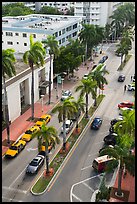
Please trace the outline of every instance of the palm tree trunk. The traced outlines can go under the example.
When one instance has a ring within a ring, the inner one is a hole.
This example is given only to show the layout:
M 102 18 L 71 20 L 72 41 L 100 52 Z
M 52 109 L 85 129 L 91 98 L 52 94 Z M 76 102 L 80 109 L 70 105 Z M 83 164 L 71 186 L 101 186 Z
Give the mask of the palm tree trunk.
M 4 96 L 4 107 L 5 111 L 4 109 L 5 115 L 6 124 L 7 136 L 7 143 L 10 144 L 10 131 L 9 116 L 8 106 L 7 95 L 6 86 L 5 82 L 5 78 L 3 76 L 3 82 Z
M 66 148 L 66 120 L 64 118 L 63 123 L 63 150 L 67 149 Z
M 87 41 L 86 43 L 86 53 L 85 57 L 86 55 L 85 64 L 86 62 L 88 53 L 87 52 L 88 51 L 87 46 Z
M 33 121 L 34 117 L 34 70 L 33 65 L 31 62 L 31 67 L 30 65 L 32 72 L 32 78 L 31 91 L 31 105 L 32 107 L 31 106 L 32 110 L 32 118 L 31 118 Z
M 88 118 L 88 94 L 86 92 L 86 118 Z
M 123 55 L 121 55 L 121 64 L 122 66 L 123 56 Z
M 98 105 L 97 104 L 97 98 L 95 96 L 94 106 Z M 97 95 L 97 88 L 95 88 L 95 91 Z
M 123 195 L 122 194 L 121 188 L 122 178 L 123 169 L 120 163 L 120 166 L 118 176 L 118 188 L 117 195 L 119 196 Z
M 46 166 L 46 172 L 48 175 L 49 171 L 49 158 L 48 147 L 45 146 L 45 152 Z
M 50 55 L 50 63 L 49 76 L 49 100 L 48 104 L 52 103 L 51 102 L 51 53 Z

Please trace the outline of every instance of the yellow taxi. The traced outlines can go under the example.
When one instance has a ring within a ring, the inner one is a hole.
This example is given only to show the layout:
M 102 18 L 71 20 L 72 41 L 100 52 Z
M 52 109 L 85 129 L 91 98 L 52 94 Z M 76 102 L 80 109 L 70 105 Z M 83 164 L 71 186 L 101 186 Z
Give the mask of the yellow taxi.
M 41 127 L 43 123 L 43 121 L 45 121 L 46 125 L 49 121 L 50 123 L 51 115 L 47 114 L 43 115 L 42 115 L 35 124 L 36 126 Z
M 10 148 L 6 151 L 5 156 L 5 157 L 10 158 L 16 157 L 18 154 L 19 153 L 25 148 L 26 144 L 26 142 L 22 140 L 18 140 L 18 141 L 13 143 Z
M 32 134 L 37 132 L 39 129 L 39 127 L 34 125 L 35 126 L 33 126 L 29 129 L 25 131 L 25 134 L 20 138 L 23 140 L 27 142 L 29 142 L 32 138 Z

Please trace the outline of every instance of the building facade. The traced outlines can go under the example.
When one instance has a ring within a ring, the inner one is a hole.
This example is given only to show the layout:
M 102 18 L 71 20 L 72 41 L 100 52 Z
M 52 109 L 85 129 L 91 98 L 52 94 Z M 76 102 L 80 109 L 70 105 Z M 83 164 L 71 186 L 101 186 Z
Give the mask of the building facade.
M 109 20 L 109 16 L 112 15 L 113 11 L 119 6 L 123 4 L 125 2 L 75 2 L 74 5 L 74 15 L 77 16 L 85 16 L 85 23 L 87 23 L 97 25 L 104 27 Z
M 24 112 L 24 110 L 31 105 L 31 88 L 32 76 L 30 67 L 22 62 L 22 60 L 17 60 L 17 64 L 16 62 L 15 67 L 17 73 L 16 75 L 9 79 L 7 77 L 6 82 L 6 86 L 8 102 L 9 116 L 9 120 L 12 122 Z M 37 68 L 38 67 L 34 66 L 34 103 L 38 101 L 41 97 L 41 95 L 45 95 L 46 93 L 48 94 L 49 77 L 49 73 L 50 61 L 48 56 L 45 60 L 45 63 L 43 67 Z M 2 88 L 2 105 L 3 117 L 4 115 L 4 91 Z M 51 81 L 53 82 L 53 60 L 52 58 L 51 69 Z M 53 87 L 53 83 L 51 85 L 52 89 Z
M 80 32 L 81 28 L 82 17 L 75 16 L 53 15 L 49 15 L 31 14 L 31 15 L 12 17 L 3 17 L 2 20 L 2 49 L 13 48 L 14 48 L 16 52 L 21 53 L 23 53 L 28 50 L 29 46 L 29 37 L 32 33 L 34 37 L 34 41 L 41 41 L 46 39 L 48 35 L 52 35 L 55 36 L 59 44 L 59 47 L 64 46 L 65 46 L 69 43 L 68 39 L 70 38 L 74 40 L 78 38 L 78 33 Z

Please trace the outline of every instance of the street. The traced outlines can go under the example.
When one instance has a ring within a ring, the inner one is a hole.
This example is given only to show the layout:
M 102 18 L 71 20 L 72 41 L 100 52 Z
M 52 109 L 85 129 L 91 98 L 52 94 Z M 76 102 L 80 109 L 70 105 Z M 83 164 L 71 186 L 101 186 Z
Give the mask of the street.
M 95 177 L 97 174 L 92 167 L 92 162 L 95 157 L 98 156 L 98 150 L 102 147 L 103 143 L 103 138 L 108 134 L 108 130 L 110 126 L 110 120 L 118 116 L 119 112 L 117 105 L 120 102 L 126 100 L 134 101 L 133 93 L 126 91 L 124 94 L 124 85 L 130 83 L 130 76 L 135 73 L 135 60 L 134 53 L 130 60 L 125 67 L 122 73 L 126 75 L 126 80 L 122 83 L 116 82 L 120 72 L 116 70 L 120 64 L 120 58 L 114 55 L 114 48 L 112 45 L 105 53 L 110 57 L 106 62 L 107 68 L 109 73 L 106 77 L 109 83 L 105 87 L 104 93 L 106 96 L 101 104 L 97 110 L 94 114 L 94 116 L 100 116 L 103 120 L 101 128 L 97 131 L 92 130 L 88 126 L 81 140 L 67 161 L 67 162 L 55 181 L 48 190 L 47 192 L 42 195 L 38 196 L 33 196 L 29 191 L 32 185 L 42 172 L 44 167 L 42 168 L 36 176 L 26 176 L 25 171 L 27 165 L 34 157 L 37 153 L 37 139 L 32 140 L 25 148 L 18 157 L 12 160 L 6 160 L 4 157 L 2 160 L 2 192 L 3 202 L 13 201 L 18 202 L 44 202 L 69 202 L 90 201 L 92 194 L 97 188 L 100 182 L 99 176 Z M 51 117 L 52 119 L 48 125 L 53 126 L 58 129 L 59 134 L 62 124 L 58 122 L 57 114 Z M 90 95 L 89 98 L 89 103 L 92 105 L 93 101 Z M 79 93 L 74 93 L 73 89 L 73 94 L 76 99 Z M 52 158 L 54 149 L 50 154 L 50 158 Z M 112 178 L 108 178 L 108 184 L 111 179 Z

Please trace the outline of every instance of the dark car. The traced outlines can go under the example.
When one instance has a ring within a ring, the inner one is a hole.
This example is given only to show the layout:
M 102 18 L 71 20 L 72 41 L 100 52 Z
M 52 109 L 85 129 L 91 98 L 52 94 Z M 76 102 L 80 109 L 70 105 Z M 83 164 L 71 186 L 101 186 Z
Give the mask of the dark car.
M 37 173 L 39 169 L 43 166 L 44 162 L 44 158 L 46 158 L 42 155 L 40 155 L 38 154 L 29 164 L 27 167 L 26 172 L 28 174 L 33 174 Z
M 124 82 L 125 79 L 125 75 L 120 75 L 118 78 L 118 82 Z
M 121 116 L 117 117 L 119 118 L 115 118 L 110 121 L 110 123 L 112 126 L 119 121 L 122 121 L 123 119 L 123 117 Z
M 114 146 L 112 145 L 108 145 L 104 144 L 102 148 L 99 150 L 99 155 L 101 152 L 101 151 L 107 148 L 114 148 Z
M 103 56 L 99 62 L 100 63 L 104 63 L 108 58 L 108 56 Z
M 96 119 L 95 117 L 91 125 L 91 129 L 95 129 L 95 130 L 99 129 L 102 123 L 102 119 L 100 117 L 96 117 Z
M 106 145 L 113 145 L 113 147 L 116 143 L 116 139 L 117 135 L 116 133 L 112 133 L 104 137 L 104 141 Z

